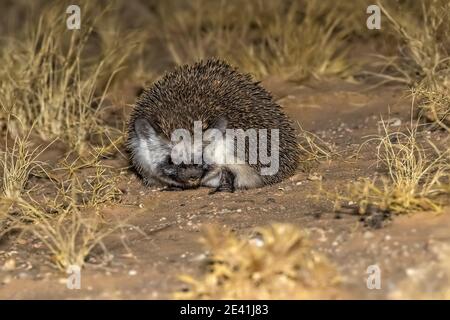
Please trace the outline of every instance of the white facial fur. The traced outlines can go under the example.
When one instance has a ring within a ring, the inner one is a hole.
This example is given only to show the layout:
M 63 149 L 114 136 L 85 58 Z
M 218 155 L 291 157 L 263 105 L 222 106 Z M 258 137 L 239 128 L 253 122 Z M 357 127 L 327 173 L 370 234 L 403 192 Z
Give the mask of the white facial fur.
M 252 188 L 262 186 L 263 182 L 261 178 L 254 169 L 247 164 L 227 164 L 227 159 L 233 159 L 234 155 L 234 149 L 227 145 L 225 139 L 214 139 L 213 143 L 207 134 L 206 139 L 212 143 L 206 146 L 204 150 L 200 149 L 187 139 L 174 143 L 161 138 L 147 121 L 143 119 L 137 119 L 135 123 L 135 128 L 136 136 L 131 140 L 132 160 L 137 167 L 141 168 L 141 172 L 149 184 L 157 184 L 179 186 L 183 185 L 163 175 L 160 171 L 159 165 L 163 163 L 168 156 L 173 156 L 174 150 L 176 154 L 194 151 L 203 155 L 203 163 L 211 164 L 211 170 L 202 178 L 201 185 L 208 187 L 218 187 L 221 179 L 222 168 L 228 168 L 235 176 L 235 188 Z
M 136 119 L 135 126 L 136 137 L 132 139 L 131 143 L 132 155 L 132 160 L 135 165 L 141 169 L 142 173 L 149 184 L 169 184 L 177 185 L 177 182 L 162 175 L 158 167 L 159 164 L 163 163 L 170 154 L 171 147 L 169 142 L 159 137 L 151 125 L 146 120 L 140 119 Z

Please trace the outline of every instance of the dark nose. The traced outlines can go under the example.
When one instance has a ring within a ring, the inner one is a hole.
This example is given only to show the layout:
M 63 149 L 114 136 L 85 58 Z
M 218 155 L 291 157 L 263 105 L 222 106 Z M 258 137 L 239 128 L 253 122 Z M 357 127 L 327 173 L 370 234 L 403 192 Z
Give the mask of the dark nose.
M 189 183 L 194 184 L 199 182 L 202 176 L 202 170 L 199 168 L 190 168 L 186 170 L 186 177 L 189 182 Z
M 196 180 L 200 179 L 202 175 L 198 172 L 196 172 L 189 174 L 188 177 L 189 180 Z

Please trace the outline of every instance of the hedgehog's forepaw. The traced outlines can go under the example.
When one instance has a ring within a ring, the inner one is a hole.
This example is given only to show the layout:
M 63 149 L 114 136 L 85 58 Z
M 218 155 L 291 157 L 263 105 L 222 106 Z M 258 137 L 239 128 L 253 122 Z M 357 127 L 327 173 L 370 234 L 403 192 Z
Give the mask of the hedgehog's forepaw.
M 219 186 L 209 192 L 209 194 L 214 194 L 218 192 L 228 192 L 232 193 L 235 192 L 235 188 L 234 183 L 235 177 L 233 173 L 230 170 L 226 169 L 222 169 L 220 181 Z
M 235 190 L 234 186 L 220 186 L 214 189 L 209 192 L 210 195 L 220 192 L 227 192 L 231 193 L 235 192 Z

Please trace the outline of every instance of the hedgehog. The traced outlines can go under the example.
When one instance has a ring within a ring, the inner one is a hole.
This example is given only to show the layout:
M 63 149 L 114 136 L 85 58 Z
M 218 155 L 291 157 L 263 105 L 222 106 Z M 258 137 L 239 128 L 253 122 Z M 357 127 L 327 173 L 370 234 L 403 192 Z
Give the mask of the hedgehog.
M 223 60 L 215 59 L 201 60 L 194 64 L 177 67 L 174 71 L 167 73 L 151 87 L 144 90 L 137 100 L 129 119 L 127 145 L 131 165 L 146 185 L 164 187 L 169 190 L 178 190 L 205 187 L 211 188 L 211 193 L 222 191 L 232 192 L 238 189 L 256 188 L 277 183 L 294 174 L 299 162 L 299 152 L 295 130 L 292 123 L 266 89 L 249 74 L 243 74 Z M 268 157 L 275 163 L 274 170 L 268 170 Z M 174 138 L 174 131 L 183 135 Z

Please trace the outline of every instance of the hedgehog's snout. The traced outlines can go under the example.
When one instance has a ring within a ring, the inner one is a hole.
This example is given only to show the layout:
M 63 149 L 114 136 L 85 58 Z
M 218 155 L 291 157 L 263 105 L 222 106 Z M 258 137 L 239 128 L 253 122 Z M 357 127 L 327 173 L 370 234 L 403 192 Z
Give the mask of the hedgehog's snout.
M 183 163 L 178 165 L 172 164 L 167 164 L 161 165 L 161 172 L 166 176 L 181 184 L 186 188 L 195 188 L 200 186 L 201 180 L 204 174 L 203 166 L 199 165 L 187 165 Z
M 197 187 L 200 185 L 201 179 L 203 175 L 203 171 L 201 167 L 197 166 L 191 166 L 182 170 L 184 171 L 182 175 L 183 176 L 183 180 L 191 187 Z

